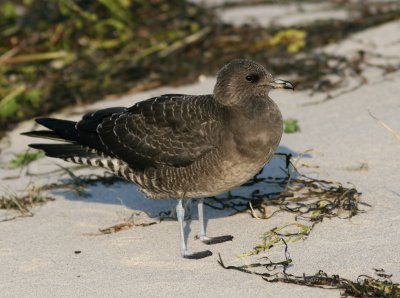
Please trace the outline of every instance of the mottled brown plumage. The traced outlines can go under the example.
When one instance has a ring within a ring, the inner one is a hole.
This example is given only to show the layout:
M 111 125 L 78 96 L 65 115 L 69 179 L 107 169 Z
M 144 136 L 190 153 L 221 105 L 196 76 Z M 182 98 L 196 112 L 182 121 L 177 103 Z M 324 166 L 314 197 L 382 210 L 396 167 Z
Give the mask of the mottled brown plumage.
M 257 173 L 271 158 L 282 136 L 283 126 L 281 114 L 276 104 L 267 95 L 271 88 L 294 88 L 289 82 L 274 79 L 261 65 L 249 60 L 234 60 L 219 71 L 213 95 L 202 95 L 198 96 L 175 94 L 167 94 L 140 102 L 129 108 L 109 108 L 86 114 L 77 122 L 45 118 L 37 119 L 38 123 L 51 130 L 25 133 L 30 136 L 56 139 L 65 142 L 61 144 L 30 144 L 31 147 L 44 150 L 47 156 L 61 158 L 68 161 L 107 168 L 120 176 L 137 184 L 146 195 L 152 198 L 176 198 L 180 199 L 204 197 L 219 194 L 244 183 Z

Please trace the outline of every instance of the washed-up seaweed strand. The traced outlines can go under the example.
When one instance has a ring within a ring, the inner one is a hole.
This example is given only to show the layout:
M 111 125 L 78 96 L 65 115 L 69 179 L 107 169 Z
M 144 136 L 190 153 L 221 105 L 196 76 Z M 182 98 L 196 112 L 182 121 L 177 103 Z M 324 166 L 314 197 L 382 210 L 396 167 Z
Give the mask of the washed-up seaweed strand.
M 218 264 L 225 269 L 228 269 L 240 271 L 246 273 L 258 275 L 264 277 L 271 277 L 276 276 L 280 273 L 275 273 L 271 274 L 266 272 L 262 273 L 250 270 L 254 268 L 264 267 L 267 271 L 271 272 L 277 269 L 280 269 L 282 273 L 286 274 L 286 270 L 292 262 L 288 249 L 288 246 L 285 240 L 282 237 L 281 240 L 285 246 L 285 260 L 277 262 L 273 262 L 267 257 L 263 257 L 259 259 L 264 262 L 253 263 L 248 265 L 238 266 L 226 266 L 223 261 L 221 255 L 219 254 Z
M 253 216 L 255 210 L 263 215 L 256 217 L 267 219 L 279 212 L 285 211 L 296 214 L 297 217 L 309 220 L 315 222 L 319 222 L 326 218 L 338 217 L 345 218 L 350 218 L 363 210 L 358 209 L 360 193 L 353 187 L 348 188 L 344 187 L 339 183 L 330 181 L 313 179 L 299 173 L 291 161 L 292 154 L 279 154 L 285 156 L 285 166 L 282 170 L 285 175 L 282 177 L 261 177 L 262 170 L 250 181 L 243 185 L 257 187 L 250 196 L 228 194 L 225 198 L 209 197 L 205 204 L 214 209 L 222 210 L 225 209 L 231 209 L 235 211 L 234 215 L 239 212 L 250 211 Z M 281 187 L 281 191 L 266 192 L 261 190 L 261 183 L 271 183 Z M 274 206 L 279 208 L 268 216 L 264 215 L 268 206 Z M 346 211 L 346 216 L 341 215 L 339 211 Z
M 219 255 L 218 263 L 222 268 L 260 276 L 267 282 L 275 283 L 280 282 L 316 288 L 329 289 L 336 289 L 341 290 L 341 297 L 379 297 L 396 298 L 400 297 L 400 284 L 391 282 L 391 275 L 386 274 L 383 269 L 374 269 L 378 279 L 367 275 L 360 275 L 355 282 L 348 279 L 342 278 L 338 275 L 329 275 L 322 270 L 313 275 L 295 275 L 286 272 L 288 268 L 293 262 L 288 251 L 288 245 L 282 237 L 281 239 L 285 246 L 285 260 L 273 263 L 268 257 L 259 258 L 260 262 L 250 264 L 241 266 L 225 265 L 220 254 Z M 265 268 L 267 272 L 263 272 L 255 271 L 254 268 Z M 278 272 L 273 273 L 271 272 L 278 270 Z
M 263 275 L 262 278 L 268 282 L 280 282 L 312 287 L 327 289 L 337 289 L 341 290 L 341 297 L 381 297 L 396 298 L 400 297 L 400 284 L 394 283 L 389 278 L 376 278 L 366 275 L 360 275 L 355 282 L 348 279 L 342 278 L 338 275 L 329 275 L 322 270 L 320 270 L 314 275 L 306 275 L 298 276 L 285 273 L 281 273 L 275 276 L 269 276 Z

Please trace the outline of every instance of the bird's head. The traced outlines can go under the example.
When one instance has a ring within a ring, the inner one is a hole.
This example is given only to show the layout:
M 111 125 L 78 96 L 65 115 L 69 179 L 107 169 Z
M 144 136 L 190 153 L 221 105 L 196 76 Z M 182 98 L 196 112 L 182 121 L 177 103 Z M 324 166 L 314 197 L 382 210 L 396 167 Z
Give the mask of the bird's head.
M 251 60 L 238 59 L 230 62 L 220 69 L 217 75 L 217 81 L 214 90 L 214 95 L 217 101 L 225 105 L 230 105 L 243 104 L 245 101 L 253 99 L 263 99 L 268 98 L 269 91 L 274 88 L 290 89 L 294 90 L 294 86 L 290 82 L 274 78 L 263 66 Z

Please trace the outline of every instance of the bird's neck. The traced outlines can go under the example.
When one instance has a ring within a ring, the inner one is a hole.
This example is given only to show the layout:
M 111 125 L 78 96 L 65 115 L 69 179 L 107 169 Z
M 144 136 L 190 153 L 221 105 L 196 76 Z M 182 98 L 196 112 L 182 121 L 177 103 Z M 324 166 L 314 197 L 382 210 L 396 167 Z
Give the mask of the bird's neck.
M 264 119 L 269 117 L 268 113 L 272 110 L 275 111 L 278 109 L 277 105 L 273 101 L 273 100 L 268 97 L 264 98 L 251 98 L 239 103 L 235 105 L 230 106 L 229 109 L 237 116 L 246 118 L 251 121 L 253 120 L 256 121 Z

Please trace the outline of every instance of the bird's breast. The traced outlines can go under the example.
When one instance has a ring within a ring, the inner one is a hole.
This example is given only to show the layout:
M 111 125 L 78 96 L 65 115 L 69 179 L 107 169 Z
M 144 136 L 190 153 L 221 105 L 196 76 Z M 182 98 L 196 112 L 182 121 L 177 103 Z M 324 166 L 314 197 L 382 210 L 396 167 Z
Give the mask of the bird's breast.
M 246 111 L 236 111 L 231 115 L 229 128 L 224 137 L 226 143 L 223 147 L 227 149 L 227 154 L 235 156 L 238 160 L 243 162 L 265 164 L 269 159 L 279 144 L 283 131 L 283 125 L 282 116 L 276 104 L 271 100 L 267 105 L 261 106 L 258 110 Z
M 211 180 L 208 176 L 206 188 L 209 194 L 217 194 L 237 186 L 241 185 L 253 177 L 270 159 L 273 155 L 280 141 L 282 134 L 282 119 L 279 110 L 272 112 L 267 110 L 265 114 L 257 117 L 248 117 L 248 115 L 238 112 L 231 116 L 221 136 L 222 144 L 220 144 L 218 158 L 213 165 L 215 172 Z

